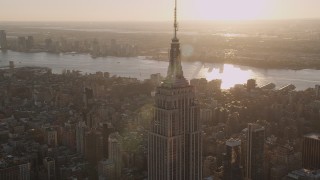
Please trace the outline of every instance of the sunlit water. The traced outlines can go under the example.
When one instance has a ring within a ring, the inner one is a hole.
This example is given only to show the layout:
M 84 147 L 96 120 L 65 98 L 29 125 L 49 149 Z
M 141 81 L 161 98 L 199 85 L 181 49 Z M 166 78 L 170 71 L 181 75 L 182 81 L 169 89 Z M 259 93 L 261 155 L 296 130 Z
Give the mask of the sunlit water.
M 32 53 L 23 53 L 8 51 L 6 52 L 0 52 L 0 66 L 7 66 L 10 61 L 14 61 L 17 67 L 30 66 L 40 66 L 52 68 L 54 73 L 61 73 L 63 69 L 75 70 L 79 70 L 85 73 L 94 73 L 98 71 L 108 72 L 113 75 L 138 78 L 142 80 L 150 77 L 150 74 L 160 73 L 165 77 L 167 70 L 168 62 L 149 60 L 143 57 L 126 58 L 110 57 L 92 59 L 90 55 L 82 54 L 73 55 L 69 54 Z M 206 78 L 207 80 L 218 79 L 222 79 L 222 88 L 226 89 L 232 87 L 236 84 L 240 84 L 245 83 L 248 79 L 252 78 L 257 80 L 258 85 L 262 85 L 271 82 L 276 84 L 278 88 L 288 84 L 293 84 L 300 90 L 312 87 L 316 84 L 320 84 L 320 71 L 307 69 L 305 70 L 283 70 L 254 68 L 245 66 L 226 64 L 216 64 L 197 62 L 183 62 L 183 68 L 185 77 L 189 79 L 196 78 Z

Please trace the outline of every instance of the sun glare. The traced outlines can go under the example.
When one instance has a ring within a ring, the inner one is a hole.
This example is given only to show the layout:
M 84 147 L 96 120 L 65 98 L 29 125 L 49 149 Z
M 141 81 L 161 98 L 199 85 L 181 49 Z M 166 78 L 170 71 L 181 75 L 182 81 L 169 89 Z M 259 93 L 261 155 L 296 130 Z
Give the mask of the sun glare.
M 198 14 L 196 18 L 202 20 L 252 20 L 256 19 L 261 18 L 264 16 L 264 11 L 266 6 L 267 0 L 199 0 L 199 1 L 196 5 L 197 14 Z
M 240 68 L 236 68 L 232 65 L 228 64 L 226 64 L 224 65 L 218 69 L 213 69 L 212 72 L 208 72 L 205 76 L 208 81 L 210 81 L 214 79 L 221 79 L 222 81 L 221 88 L 223 89 L 227 89 L 232 87 L 237 84 L 245 84 L 248 79 L 252 78 L 253 75 L 251 70 L 241 70 Z

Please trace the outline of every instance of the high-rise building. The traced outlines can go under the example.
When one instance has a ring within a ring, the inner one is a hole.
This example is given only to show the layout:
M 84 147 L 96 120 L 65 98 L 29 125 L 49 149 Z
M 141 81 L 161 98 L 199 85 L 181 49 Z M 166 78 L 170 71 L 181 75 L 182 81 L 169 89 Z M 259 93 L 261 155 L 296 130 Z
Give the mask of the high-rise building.
M 31 167 L 31 163 L 25 163 L 18 165 L 12 165 L 5 163 L 7 162 L 0 161 L 0 179 L 3 180 L 30 180 Z
M 56 178 L 55 162 L 55 160 L 53 158 L 47 157 L 43 160 L 44 168 L 45 166 L 46 175 L 45 179 L 48 180 L 55 180 Z
M 9 61 L 9 66 L 11 73 L 14 73 L 14 67 L 15 69 L 14 61 Z
M 102 134 L 101 132 L 92 130 L 92 131 L 87 132 L 85 135 L 85 156 L 88 161 L 93 165 L 97 165 L 98 162 L 103 159 L 103 139 Z
M 181 53 L 179 40 L 177 36 L 178 26 L 176 15 L 177 6 L 175 6 L 174 35 L 171 44 L 169 65 L 167 73 L 167 76 L 161 85 L 156 89 L 155 96 L 155 107 L 154 118 L 151 124 L 148 139 L 148 180 L 171 180 L 175 179 L 180 180 L 189 180 L 202 179 L 202 145 L 199 118 L 200 120 L 200 111 L 195 98 L 195 90 L 184 77 L 181 64 Z M 177 5 L 176 0 L 174 5 Z
M 312 170 L 316 170 L 320 169 L 320 134 L 318 133 L 310 133 L 312 134 L 305 135 L 303 140 L 302 159 L 302 167 L 305 169 Z
M 26 49 L 29 50 L 33 48 L 34 44 L 34 40 L 33 36 L 28 36 L 26 40 Z
M 240 140 L 230 139 L 227 141 L 226 142 L 226 152 L 224 162 L 224 179 L 227 180 L 241 180 L 242 178 L 241 156 L 241 142 Z
M 85 152 L 85 138 L 86 126 L 84 121 L 80 121 L 76 126 L 76 149 L 78 153 L 84 154 Z
M 257 124 L 253 124 L 249 123 L 248 126 L 247 142 L 247 146 L 246 175 L 246 179 L 255 180 L 263 180 L 264 178 L 264 149 L 265 133 L 265 129 L 259 125 Z
M 115 166 L 115 177 L 116 179 L 120 179 L 122 168 L 122 138 L 118 132 L 110 134 L 109 139 L 109 156 L 108 154 L 110 161 L 111 159 Z
M 18 37 L 18 49 L 21 51 L 25 51 L 27 46 L 27 42 L 26 37 L 22 36 L 20 37 Z
M 45 138 L 47 144 L 51 147 L 56 147 L 58 143 L 57 136 L 57 131 L 55 129 L 51 128 L 47 128 L 45 131 L 45 134 L 46 138 L 45 136 L 46 140 Z
M 247 81 L 247 91 L 249 91 L 256 88 L 256 80 L 254 79 L 250 79 L 248 80 Z
M 111 123 L 103 123 L 102 126 L 103 143 L 103 154 L 104 158 L 108 158 L 109 154 L 109 138 L 110 134 L 114 132 L 114 128 L 113 128 Z
M 315 85 L 315 89 L 316 97 L 319 98 L 320 98 L 320 85 Z
M 7 49 L 7 41 L 6 34 L 5 30 L 0 30 L 0 49 Z
M 276 159 L 276 164 L 280 165 L 284 167 L 289 171 L 290 171 L 302 168 L 301 167 L 301 152 L 295 152 L 293 147 L 288 145 L 279 145 L 276 150 L 276 152 L 273 156 L 274 159 Z

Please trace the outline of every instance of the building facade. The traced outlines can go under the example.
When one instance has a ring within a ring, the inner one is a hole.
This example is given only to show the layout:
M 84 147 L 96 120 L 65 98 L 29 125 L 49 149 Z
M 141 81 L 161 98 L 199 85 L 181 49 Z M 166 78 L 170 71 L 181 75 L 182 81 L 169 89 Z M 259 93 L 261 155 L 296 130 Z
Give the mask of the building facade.
M 320 134 L 318 133 L 310 133 L 312 134 L 305 135 L 303 140 L 302 159 L 302 165 L 304 169 L 313 170 L 319 170 L 320 168 Z
M 46 131 L 46 143 L 51 147 L 56 147 L 58 144 L 57 131 L 55 129 L 51 128 L 47 128 Z
M 99 161 L 103 159 L 103 140 L 102 133 L 98 131 L 94 130 L 90 131 L 85 134 L 85 156 L 89 163 L 93 165 L 97 165 Z
M 249 123 L 248 125 L 247 144 L 246 175 L 246 179 L 255 180 L 263 180 L 264 178 L 264 149 L 265 133 L 265 129 L 257 124 L 253 124 Z
M 85 154 L 85 140 L 86 126 L 84 121 L 80 121 L 76 126 L 76 148 L 78 153 Z
M 114 167 L 115 173 L 114 175 L 116 179 L 120 179 L 121 178 L 122 164 L 122 150 L 123 152 L 122 143 L 122 138 L 118 132 L 116 132 L 109 135 L 109 143 L 108 147 L 109 149 L 108 151 L 109 155 L 109 160 L 110 160 L 114 163 Z
M 12 166 L 8 165 L 9 166 L 4 165 L 4 167 L 0 167 L 0 179 L 7 180 L 30 180 L 31 167 L 31 163 L 26 163 L 24 164 L 16 165 Z M 3 166 L 1 163 L 3 162 L 0 162 L 0 165 Z
M 55 180 L 56 178 L 55 162 L 55 160 L 53 158 L 47 157 L 43 160 L 43 163 L 45 168 L 46 174 L 46 178 L 44 179 L 49 180 Z
M 241 180 L 243 175 L 242 175 L 241 156 L 241 142 L 240 140 L 232 139 L 228 139 L 230 140 L 226 141 L 226 152 L 224 160 L 224 179 L 227 180 Z
M 315 85 L 315 90 L 316 98 L 320 98 L 320 85 Z
M 0 30 L 0 49 L 7 49 L 7 41 L 6 34 L 5 30 Z
M 175 10 L 174 35 L 171 45 L 170 54 L 170 59 L 167 76 L 161 85 L 156 89 L 154 111 L 154 118 L 151 124 L 148 139 L 148 180 L 174 180 L 187 180 L 202 179 L 202 145 L 199 118 L 200 120 L 200 111 L 195 98 L 195 90 L 184 77 L 181 64 L 181 55 L 179 39 L 177 37 L 178 25 L 176 19 L 176 7 Z

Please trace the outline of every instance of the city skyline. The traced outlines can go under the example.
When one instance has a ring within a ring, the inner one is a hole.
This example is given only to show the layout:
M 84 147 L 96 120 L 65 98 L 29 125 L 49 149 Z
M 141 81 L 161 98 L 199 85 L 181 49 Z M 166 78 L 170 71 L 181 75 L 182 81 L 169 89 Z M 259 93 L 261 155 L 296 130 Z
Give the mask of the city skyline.
M 0 21 L 167 21 L 170 19 L 169 12 L 173 1 L 158 1 L 154 0 L 150 1 L 142 0 L 138 2 L 126 0 L 121 1 L 107 1 L 95 0 L 90 2 L 70 0 L 66 2 L 61 0 L 53 1 L 46 1 L 34 0 L 28 1 L 8 0 L 4 0 L 0 9 Z M 250 20 L 273 19 L 299 19 L 320 18 L 320 14 L 316 7 L 320 7 L 320 2 L 316 0 L 308 0 L 307 2 L 302 0 L 285 0 L 281 1 L 271 0 L 249 0 L 237 1 L 229 0 L 225 1 L 213 0 L 187 0 L 179 5 L 181 20 Z
M 66 179 L 93 180 L 286 180 L 320 180 L 320 45 L 320 20 L 277 20 L 263 21 L 259 19 L 303 18 L 320 17 L 317 9 L 320 5 L 319 0 L 206 0 L 163 1 L 147 0 L 134 1 L 130 0 L 114 1 L 93 0 L 89 3 L 82 0 L 55 1 L 33 0 L 20 2 L 4 0 L 0 8 L 0 180 L 62 180 Z M 12 18 L 22 19 L 27 22 L 11 22 Z M 115 22 L 96 22 L 107 19 Z M 43 22 L 29 22 L 30 19 Z M 199 21 L 185 22 L 190 19 Z M 56 22 L 60 18 L 65 22 Z M 80 20 L 86 22 L 68 22 Z

